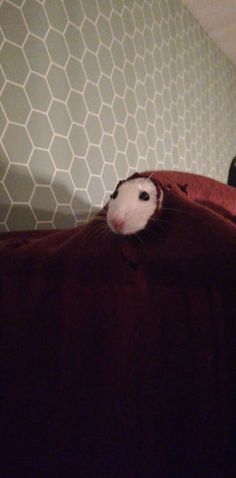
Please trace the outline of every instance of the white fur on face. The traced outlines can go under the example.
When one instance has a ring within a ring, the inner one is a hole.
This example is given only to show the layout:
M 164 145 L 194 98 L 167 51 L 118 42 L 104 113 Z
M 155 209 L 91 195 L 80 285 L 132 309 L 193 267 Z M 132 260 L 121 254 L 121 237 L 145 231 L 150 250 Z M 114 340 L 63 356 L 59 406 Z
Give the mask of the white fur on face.
M 129 180 L 123 183 L 118 190 L 118 195 L 115 199 L 111 199 L 109 202 L 107 216 L 107 221 L 108 225 L 113 232 L 123 234 L 133 234 L 145 228 L 150 218 L 153 214 L 157 206 L 157 191 L 155 185 L 151 180 L 144 178 L 134 178 L 136 179 Z M 150 197 L 148 201 L 144 201 L 139 198 L 139 193 L 146 190 Z M 112 221 L 116 220 L 124 222 L 122 229 L 118 230 L 113 226 Z

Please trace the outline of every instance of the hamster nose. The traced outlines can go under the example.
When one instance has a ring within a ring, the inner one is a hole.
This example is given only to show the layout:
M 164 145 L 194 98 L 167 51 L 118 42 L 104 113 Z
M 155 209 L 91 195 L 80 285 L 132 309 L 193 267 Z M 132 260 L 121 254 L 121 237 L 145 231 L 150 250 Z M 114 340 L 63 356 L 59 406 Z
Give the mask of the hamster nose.
M 111 221 L 112 225 L 116 230 L 121 231 L 123 229 L 125 221 L 123 220 L 125 219 L 117 218 L 113 218 Z

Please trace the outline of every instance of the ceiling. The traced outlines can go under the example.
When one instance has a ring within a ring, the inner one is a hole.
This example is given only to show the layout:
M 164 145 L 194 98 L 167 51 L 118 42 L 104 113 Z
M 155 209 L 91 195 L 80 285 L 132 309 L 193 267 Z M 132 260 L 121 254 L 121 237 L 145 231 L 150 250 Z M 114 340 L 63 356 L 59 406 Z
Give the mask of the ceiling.
M 182 0 L 186 5 L 194 16 L 208 33 L 209 35 L 232 61 L 236 66 L 236 0 Z

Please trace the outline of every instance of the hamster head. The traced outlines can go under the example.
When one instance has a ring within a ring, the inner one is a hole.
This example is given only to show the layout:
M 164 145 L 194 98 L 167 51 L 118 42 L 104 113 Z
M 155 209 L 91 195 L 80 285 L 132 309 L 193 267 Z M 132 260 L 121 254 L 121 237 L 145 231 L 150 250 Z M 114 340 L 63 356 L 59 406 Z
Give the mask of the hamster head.
M 158 193 L 154 183 L 149 179 L 141 177 L 126 181 L 119 186 L 111 196 L 111 198 L 108 204 L 107 217 L 107 223 L 110 229 L 115 233 L 125 235 L 129 235 L 137 233 L 145 228 L 149 220 L 158 206 L 160 209 L 163 194 L 161 189 Z

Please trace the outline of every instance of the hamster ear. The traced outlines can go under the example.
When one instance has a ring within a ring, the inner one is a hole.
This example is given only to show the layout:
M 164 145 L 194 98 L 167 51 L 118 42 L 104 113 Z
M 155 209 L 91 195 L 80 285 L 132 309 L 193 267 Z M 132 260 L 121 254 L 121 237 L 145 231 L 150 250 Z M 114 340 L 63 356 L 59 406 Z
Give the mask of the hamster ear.
M 116 190 L 120 189 L 119 188 L 126 180 L 120 180 L 116 186 L 115 189 Z
M 126 181 L 128 181 L 132 179 L 136 179 L 142 177 L 139 173 L 136 172 L 128 178 L 127 179 Z

